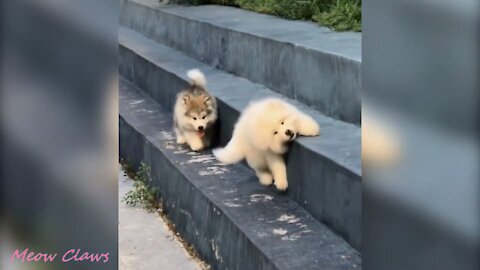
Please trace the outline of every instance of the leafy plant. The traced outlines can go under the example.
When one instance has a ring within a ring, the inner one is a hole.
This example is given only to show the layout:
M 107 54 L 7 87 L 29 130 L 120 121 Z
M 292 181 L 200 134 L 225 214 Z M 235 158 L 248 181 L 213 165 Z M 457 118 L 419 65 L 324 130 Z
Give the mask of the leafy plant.
M 154 211 L 160 208 L 160 205 L 156 198 L 157 189 L 148 185 L 152 182 L 150 172 L 150 168 L 146 164 L 142 163 L 139 168 L 133 175 L 132 179 L 134 182 L 132 190 L 126 193 L 122 200 L 124 202 L 128 205 L 136 206 L 137 204 L 141 205 L 150 212 Z
M 132 179 L 134 178 L 136 171 L 135 173 L 135 169 L 131 163 L 126 160 L 122 159 L 120 159 L 120 162 L 122 169 L 127 176 Z

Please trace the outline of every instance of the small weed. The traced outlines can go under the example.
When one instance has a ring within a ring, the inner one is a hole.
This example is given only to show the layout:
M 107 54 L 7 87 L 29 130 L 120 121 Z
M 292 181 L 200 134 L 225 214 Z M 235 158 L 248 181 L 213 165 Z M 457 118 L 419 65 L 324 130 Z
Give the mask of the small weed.
M 133 165 L 129 162 L 128 161 L 121 158 L 120 161 L 121 167 L 123 171 L 129 178 L 133 179 L 135 175 L 135 171 L 136 171 Z
M 148 166 L 143 163 L 142 162 L 137 172 L 132 173 L 128 174 L 126 170 L 125 172 L 134 182 L 132 190 L 126 193 L 122 200 L 124 202 L 128 205 L 136 206 L 137 204 L 142 206 L 150 212 L 157 211 L 160 207 L 159 201 L 156 200 L 157 189 L 148 185 L 152 182 L 150 174 L 150 170 Z

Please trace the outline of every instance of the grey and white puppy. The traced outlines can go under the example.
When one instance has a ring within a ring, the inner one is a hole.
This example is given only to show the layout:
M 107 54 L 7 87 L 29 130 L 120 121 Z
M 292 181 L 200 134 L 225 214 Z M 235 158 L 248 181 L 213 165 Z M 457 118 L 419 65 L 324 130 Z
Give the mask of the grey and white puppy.
M 178 145 L 187 143 L 193 151 L 200 151 L 210 146 L 214 133 L 214 125 L 217 119 L 217 105 L 215 97 L 209 94 L 206 88 L 206 79 L 203 73 L 197 69 L 192 69 L 187 72 L 187 76 L 192 80 L 191 85 L 187 87 L 177 94 L 176 102 L 174 108 L 174 128 Z

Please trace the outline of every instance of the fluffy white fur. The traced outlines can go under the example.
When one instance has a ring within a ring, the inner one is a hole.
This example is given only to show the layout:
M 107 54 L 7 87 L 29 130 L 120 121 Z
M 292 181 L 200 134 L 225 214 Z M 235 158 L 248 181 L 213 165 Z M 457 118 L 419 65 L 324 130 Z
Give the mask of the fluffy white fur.
M 286 190 L 288 186 L 286 167 L 283 156 L 288 150 L 288 143 L 293 140 L 299 135 L 308 136 L 315 136 L 319 135 L 320 129 L 318 124 L 309 116 L 301 112 L 293 106 L 280 99 L 274 98 L 269 98 L 251 103 L 242 113 L 234 129 L 232 138 L 225 148 L 215 149 L 213 152 L 216 158 L 221 162 L 228 164 L 238 162 L 245 159 L 251 168 L 254 169 L 261 185 L 271 185 L 273 182 L 278 190 Z
M 188 71 L 187 72 L 187 76 L 192 80 L 192 84 L 197 85 L 202 87 L 206 87 L 206 79 L 204 75 L 200 70 L 196 69 L 192 69 Z

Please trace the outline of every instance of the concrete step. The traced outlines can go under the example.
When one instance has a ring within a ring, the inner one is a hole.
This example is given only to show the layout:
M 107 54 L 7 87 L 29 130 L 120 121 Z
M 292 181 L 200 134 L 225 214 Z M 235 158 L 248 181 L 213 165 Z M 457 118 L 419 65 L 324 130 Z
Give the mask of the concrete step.
M 172 129 L 172 115 L 146 94 L 122 78 L 120 85 L 120 156 L 136 165 L 143 161 L 151 168 L 152 185 L 157 186 L 167 214 L 175 225 L 177 231 L 198 250 L 199 254 L 215 269 L 283 269 L 287 270 L 303 269 L 361 269 L 361 259 L 355 250 L 291 199 L 277 192 L 272 188 L 259 185 L 253 171 L 241 164 L 225 166 L 217 162 L 210 152 L 196 153 L 176 144 Z
M 289 182 L 288 196 L 293 199 L 319 220 L 328 224 L 344 237 L 354 247 L 359 248 L 361 240 L 361 144 L 360 140 L 361 132 L 360 127 L 327 117 L 300 103 L 288 100 L 293 104 L 317 120 L 322 128 L 320 137 L 300 138 L 294 142 L 288 155 L 287 167 Z M 175 100 L 175 94 L 188 84 L 186 71 L 192 68 L 200 68 L 205 74 L 208 81 L 207 86 L 210 92 L 218 98 L 220 129 L 219 140 L 221 145 L 225 145 L 231 137 L 234 125 L 240 113 L 251 100 L 269 96 L 282 96 L 262 86 L 213 68 L 190 58 L 168 47 L 161 45 L 130 29 L 119 28 L 120 73 L 151 96 L 160 104 L 171 111 Z
M 125 2 L 121 12 L 120 24 L 141 33 L 158 42 L 181 51 L 187 55 L 217 68 L 248 79 L 253 82 L 261 84 L 277 92 L 301 102 L 329 116 L 352 123 L 360 124 L 361 112 L 360 94 L 361 86 L 361 33 L 338 33 L 310 22 L 292 21 L 231 7 L 210 5 L 190 7 L 170 5 L 159 6 L 158 0 L 130 0 Z

